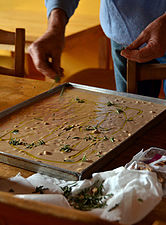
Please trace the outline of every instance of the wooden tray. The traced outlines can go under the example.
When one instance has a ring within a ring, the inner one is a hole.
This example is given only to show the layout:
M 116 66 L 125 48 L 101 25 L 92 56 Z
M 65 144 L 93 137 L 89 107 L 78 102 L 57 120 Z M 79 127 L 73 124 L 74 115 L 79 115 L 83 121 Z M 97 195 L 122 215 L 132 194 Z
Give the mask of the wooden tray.
M 93 172 L 97 172 L 103 170 L 104 166 L 109 163 L 116 157 L 120 157 L 120 153 L 123 151 L 132 143 L 146 131 L 160 121 L 165 118 L 166 114 L 165 106 L 166 104 L 165 100 L 158 99 L 141 96 L 113 91 L 104 89 L 96 88 L 88 86 L 71 83 L 66 83 L 21 103 L 15 106 L 1 112 L 0 114 L 0 118 L 2 126 L 8 123 L 8 119 L 10 118 L 10 123 L 12 123 L 12 118 L 17 118 L 17 115 L 29 116 L 26 110 L 33 107 L 35 110 L 36 104 L 42 105 L 41 112 L 44 110 L 45 104 L 48 100 L 50 98 L 54 96 L 63 96 L 65 102 L 64 92 L 70 90 L 74 90 L 76 94 L 83 93 L 79 96 L 88 98 L 81 99 L 76 96 L 77 100 L 80 104 L 77 108 L 76 114 L 70 114 L 75 116 L 79 112 L 79 108 L 84 108 L 84 100 L 90 102 L 89 106 L 85 105 L 88 114 L 90 107 L 94 110 L 97 104 L 98 109 L 104 110 L 106 107 L 108 111 L 108 102 L 112 108 L 111 101 L 106 101 L 110 98 L 116 101 L 114 107 L 119 115 L 128 115 L 124 111 L 129 109 L 125 105 L 125 101 L 130 101 L 134 104 L 138 104 L 142 108 L 144 104 L 148 108 L 149 106 L 149 115 L 155 113 L 151 110 L 151 106 L 156 106 L 159 110 L 154 118 L 148 118 L 148 121 L 144 123 L 136 129 L 137 125 L 134 126 L 135 131 L 129 135 L 125 138 L 119 144 L 115 145 L 113 137 L 109 137 L 111 141 L 110 144 L 114 145 L 106 154 L 94 161 L 90 163 L 85 159 L 87 166 L 80 171 L 74 170 L 71 165 L 71 169 L 67 168 L 63 168 L 63 166 L 57 166 L 61 164 L 54 164 L 44 163 L 44 161 L 37 161 L 31 157 L 21 156 L 16 151 L 12 154 L 8 152 L 0 146 L 0 161 L 4 163 L 16 166 L 21 168 L 55 177 L 60 179 L 69 180 L 76 180 L 80 179 L 89 178 Z M 62 123 L 67 117 L 69 122 L 71 120 L 68 117 L 67 111 L 73 110 L 74 107 L 72 106 L 65 111 L 62 118 Z M 132 121 L 131 116 L 125 119 L 124 127 L 127 120 L 129 123 Z M 79 159 L 79 164 L 84 163 L 84 161 Z M 126 134 L 127 130 L 120 129 L 121 132 L 125 131 Z M 124 103 L 119 103 L 119 99 Z M 61 106 L 55 105 L 60 109 Z M 104 135 L 103 140 L 107 138 Z M 90 126 L 90 128 L 94 128 L 94 126 Z M 99 131 L 97 129 L 92 131 Z M 96 103 L 94 99 L 97 99 Z M 110 114 L 113 113 L 113 109 Z M 2 139 L 3 134 L 0 137 Z M 137 113 L 138 115 L 141 110 Z M 123 112 L 124 107 L 126 107 Z M 115 131 L 114 134 L 118 132 Z M 65 152 L 66 155 L 69 154 Z M 97 150 L 100 152 L 100 149 Z M 82 110 L 80 114 L 81 116 Z M 11 136 L 11 132 L 9 132 Z M 56 109 L 55 114 L 56 116 Z

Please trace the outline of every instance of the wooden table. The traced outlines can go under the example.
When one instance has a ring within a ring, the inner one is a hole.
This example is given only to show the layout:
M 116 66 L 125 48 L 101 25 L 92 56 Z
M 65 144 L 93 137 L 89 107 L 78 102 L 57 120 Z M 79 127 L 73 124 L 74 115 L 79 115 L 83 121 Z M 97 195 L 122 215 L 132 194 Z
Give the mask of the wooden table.
M 1 92 L 0 99 L 0 109 L 1 111 L 23 101 L 40 93 L 49 89 L 52 85 L 52 81 L 41 81 L 0 75 L 0 88 Z M 120 157 L 115 158 L 104 170 L 112 169 L 125 164 L 130 161 L 133 155 L 134 155 L 143 148 L 146 149 L 153 146 L 166 149 L 166 120 L 164 120 L 145 133 L 144 137 L 139 138 L 135 143 L 128 147 L 126 151 L 121 153 Z M 17 211 L 17 207 L 22 211 L 23 215 L 30 212 L 34 215 L 35 211 L 37 217 L 41 218 L 41 213 L 43 217 L 45 206 L 48 210 L 50 217 L 55 219 L 57 216 L 57 212 L 62 211 L 57 207 L 52 207 L 43 205 L 38 203 L 34 203 L 33 207 L 23 201 L 19 200 L 14 203 L 12 197 L 7 195 L 3 193 L 0 193 L 0 207 L 4 206 L 5 209 L 10 210 L 14 210 L 13 212 Z M 163 199 L 159 205 L 140 223 L 137 225 L 147 225 L 151 224 L 156 220 L 162 220 L 166 222 L 166 218 L 165 214 L 166 210 L 166 199 Z M 19 172 L 21 172 L 22 176 L 26 177 L 31 176 L 32 172 L 7 165 L 0 163 L 0 178 L 8 178 L 14 176 Z M 85 215 L 81 213 L 77 214 L 74 209 L 75 216 L 79 221 L 70 224 L 95 224 L 94 221 L 99 224 L 96 219 L 89 217 L 89 220 L 80 223 L 82 217 L 85 217 Z M 66 214 L 63 213 L 62 218 L 65 215 L 66 220 Z M 17 218 L 14 214 L 12 218 Z M 70 213 L 70 211 L 64 211 L 65 212 Z M 49 218 L 49 215 L 44 215 L 47 217 Z M 109 224 L 104 222 L 103 222 L 103 224 Z M 6 224 L 11 224 L 9 223 L 3 223 Z M 48 225 L 52 223 L 48 223 Z M 10 202 L 10 204 L 7 203 Z
M 31 0 L 27 1 L 15 0 L 6 0 L 5 2 L 3 1 L 0 2 L 0 28 L 2 29 L 13 30 L 17 27 L 21 27 L 26 29 L 26 38 L 27 42 L 32 42 L 44 33 L 47 27 L 47 22 L 46 9 L 43 0 L 37 0 L 35 1 Z M 90 1 L 88 0 L 81 0 L 77 9 L 75 13 L 70 20 L 70 22 L 67 26 L 66 31 L 66 36 L 71 35 L 95 26 L 99 24 L 99 8 L 100 2 L 97 0 Z

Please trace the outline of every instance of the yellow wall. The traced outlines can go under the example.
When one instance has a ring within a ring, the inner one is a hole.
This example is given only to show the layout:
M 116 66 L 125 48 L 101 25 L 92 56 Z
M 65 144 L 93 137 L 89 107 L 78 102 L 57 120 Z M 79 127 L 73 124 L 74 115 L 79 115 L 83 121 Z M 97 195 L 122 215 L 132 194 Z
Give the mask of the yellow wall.
M 0 29 L 15 30 L 16 27 L 22 27 L 26 29 L 26 35 L 29 40 L 33 40 L 42 35 L 47 28 L 47 24 L 46 9 L 44 4 L 44 0 L 27 0 L 29 1 L 21 0 L 6 0 L 4 1 L 0 0 Z M 81 0 L 75 14 L 71 19 L 69 24 L 67 26 L 66 35 L 70 35 L 74 33 L 93 26 L 97 25 L 99 22 L 99 0 Z
M 30 0 L 26 1 L 20 0 L 6 0 L 4 1 L 0 1 L 0 29 L 15 30 L 16 27 L 24 27 L 26 30 L 26 40 L 33 41 L 44 33 L 47 27 L 46 9 L 44 4 L 44 0 Z M 64 51 L 62 55 L 62 66 L 64 70 L 65 75 L 64 80 L 73 74 L 81 70 L 88 68 L 97 68 L 98 66 L 99 42 L 102 32 L 98 33 L 94 33 L 84 34 L 77 37 L 75 36 L 69 40 L 67 40 Z M 71 18 L 66 28 L 66 37 L 70 36 L 84 30 L 94 27 L 99 24 L 99 14 L 100 0 L 80 0 L 79 5 L 75 13 Z M 39 74 L 28 65 L 28 77 L 37 78 Z M 1 57 L 1 63 L 5 63 L 6 59 Z M 8 65 L 11 61 L 7 62 L 7 66 Z

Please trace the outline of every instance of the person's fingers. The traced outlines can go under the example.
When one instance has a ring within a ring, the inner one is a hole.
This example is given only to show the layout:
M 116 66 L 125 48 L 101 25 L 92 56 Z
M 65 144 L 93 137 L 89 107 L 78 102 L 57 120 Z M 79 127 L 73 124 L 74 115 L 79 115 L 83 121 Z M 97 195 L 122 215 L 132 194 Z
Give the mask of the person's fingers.
M 137 37 L 136 41 L 135 39 L 129 46 L 128 45 L 126 49 L 137 49 L 143 45 L 143 44 L 147 42 L 148 38 L 148 35 L 144 32 L 143 32 Z
M 126 50 L 126 51 L 121 53 L 121 55 L 128 59 L 132 61 L 135 61 L 141 63 L 149 61 L 154 57 L 148 56 L 144 56 L 144 52 L 139 50 Z
M 130 60 L 135 61 L 141 63 L 147 62 L 151 60 L 155 57 L 155 58 L 159 57 L 158 51 L 157 50 L 155 46 L 152 42 L 149 42 L 146 46 L 140 49 L 128 49 L 122 50 L 121 55 Z
M 148 54 L 149 48 L 149 46 L 144 46 L 146 47 L 140 48 L 140 47 L 147 42 L 148 42 L 149 37 L 148 32 L 143 31 L 137 38 L 135 41 L 134 41 L 128 46 L 123 50 L 121 51 L 121 55 L 128 59 L 133 60 L 139 62 L 144 62 L 148 60 L 148 58 L 146 58 L 150 55 Z
M 62 78 L 64 74 L 62 73 L 64 72 L 63 68 L 60 67 L 61 52 L 60 54 L 60 52 L 56 54 L 55 52 L 53 55 L 51 65 L 52 69 L 54 70 L 56 74 L 54 78 L 56 82 L 59 82 L 61 78 L 61 76 Z
M 34 47 L 29 47 L 29 52 L 33 60 L 35 66 L 37 70 L 43 74 L 43 75 L 48 77 L 52 79 L 55 79 L 57 77 L 60 77 L 61 72 L 59 64 L 59 60 L 55 64 L 56 59 L 52 59 L 52 62 L 49 62 L 49 57 L 44 54 L 43 55 L 43 51 L 39 51 L 38 49 L 33 46 Z M 58 82 L 58 78 L 56 79 Z M 54 64 L 53 62 L 54 60 Z
M 54 52 L 52 56 L 52 60 L 51 65 L 52 68 L 57 74 L 61 75 L 60 62 L 60 60 L 61 54 L 57 52 Z

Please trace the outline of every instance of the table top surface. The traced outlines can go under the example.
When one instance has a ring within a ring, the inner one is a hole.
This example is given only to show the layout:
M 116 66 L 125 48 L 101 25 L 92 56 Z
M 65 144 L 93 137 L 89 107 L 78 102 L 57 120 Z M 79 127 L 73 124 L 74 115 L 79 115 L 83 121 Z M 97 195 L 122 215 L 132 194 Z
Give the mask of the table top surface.
M 16 1 L 10 0 L 0 1 L 0 25 L 1 29 L 9 30 L 14 31 L 16 27 L 26 28 L 26 39 L 28 42 L 32 42 L 44 33 L 47 27 L 47 23 L 46 8 L 43 1 L 39 0 L 34 1 L 32 0 L 27 1 L 15 0 Z M 71 18 L 66 28 L 66 36 L 71 35 L 83 30 L 90 28 L 99 24 L 99 9 L 100 1 L 96 0 L 91 1 L 85 0 L 81 0 L 77 9 L 75 13 Z
M 52 86 L 52 81 L 43 81 L 35 80 L 24 78 L 20 78 L 2 75 L 0 75 L 0 88 L 1 92 L 0 99 L 0 109 L 1 111 L 13 106 L 32 97 L 50 89 Z M 132 156 L 134 155 L 142 149 L 147 149 L 151 147 L 157 147 L 161 148 L 166 149 L 166 143 L 165 139 L 166 135 L 166 120 L 162 121 L 153 127 L 140 138 L 138 138 L 136 142 L 132 144 L 125 151 L 121 153 L 120 157 L 116 157 L 109 165 L 109 166 L 104 169 L 106 170 L 112 169 L 124 165 L 131 160 Z M 156 219 L 166 220 L 165 216 L 166 204 L 166 199 L 163 199 L 159 205 L 139 224 L 152 224 Z M 29 171 L 0 163 L 0 177 L 4 178 L 8 178 L 14 176 L 19 172 L 25 177 L 29 176 L 34 173 Z

